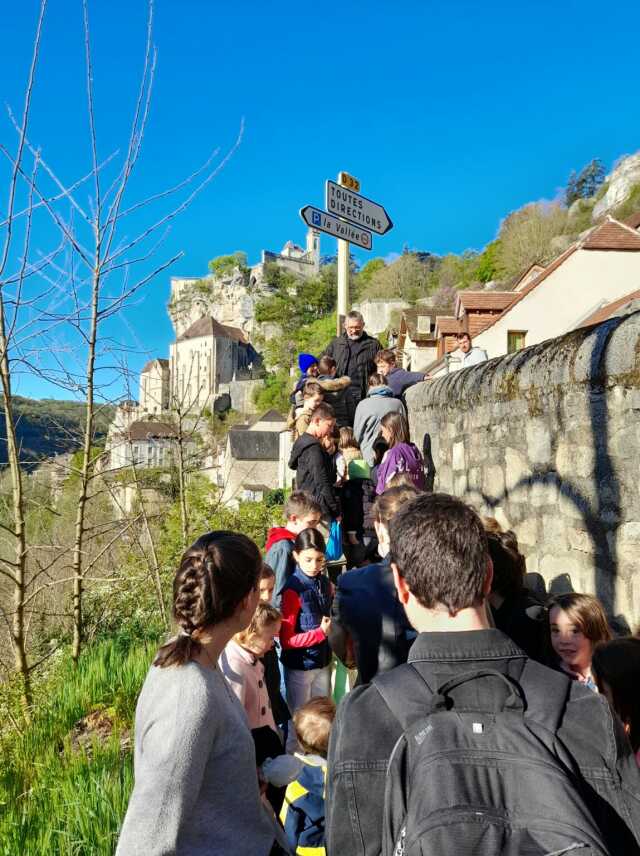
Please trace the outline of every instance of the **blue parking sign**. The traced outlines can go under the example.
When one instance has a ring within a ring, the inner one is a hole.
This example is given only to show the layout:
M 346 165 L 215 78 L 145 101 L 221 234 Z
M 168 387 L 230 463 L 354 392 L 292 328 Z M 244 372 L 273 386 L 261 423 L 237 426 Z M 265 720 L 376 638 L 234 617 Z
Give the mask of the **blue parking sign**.
M 317 226 L 321 225 L 321 212 L 317 211 L 313 211 L 312 214 L 312 221 L 313 225 L 317 225 Z

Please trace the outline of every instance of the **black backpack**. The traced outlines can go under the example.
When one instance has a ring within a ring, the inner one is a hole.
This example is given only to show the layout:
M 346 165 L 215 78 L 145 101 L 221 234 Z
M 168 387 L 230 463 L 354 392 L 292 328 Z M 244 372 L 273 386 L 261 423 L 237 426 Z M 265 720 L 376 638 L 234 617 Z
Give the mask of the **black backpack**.
M 572 684 L 568 678 L 527 659 L 519 683 L 493 669 L 464 672 L 432 690 L 421 675 L 410 663 L 375 677 L 373 683 L 405 731 L 394 747 L 388 766 L 384 807 L 383 856 L 577 856 L 611 856 L 580 792 L 580 777 L 556 736 Z M 492 681 L 503 695 L 505 686 L 509 693 L 500 710 L 489 713 L 473 710 L 473 705 L 455 704 L 454 691 L 464 686 L 466 700 L 476 697 L 470 682 Z

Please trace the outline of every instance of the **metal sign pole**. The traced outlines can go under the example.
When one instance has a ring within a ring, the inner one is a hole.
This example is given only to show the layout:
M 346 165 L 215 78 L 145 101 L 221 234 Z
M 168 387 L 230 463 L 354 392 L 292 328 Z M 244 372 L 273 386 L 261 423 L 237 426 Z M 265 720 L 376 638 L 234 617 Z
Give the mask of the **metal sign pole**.
M 348 308 L 348 290 L 349 268 L 349 242 L 338 238 L 337 265 L 337 335 L 341 334 Z M 338 184 L 343 187 L 343 172 L 338 174 Z

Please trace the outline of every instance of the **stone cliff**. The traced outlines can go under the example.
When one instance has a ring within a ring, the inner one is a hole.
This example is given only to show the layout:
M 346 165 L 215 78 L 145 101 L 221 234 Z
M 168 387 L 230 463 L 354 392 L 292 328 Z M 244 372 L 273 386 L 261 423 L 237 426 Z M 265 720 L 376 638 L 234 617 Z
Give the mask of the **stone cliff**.
M 593 218 L 594 222 L 605 214 L 621 205 L 627 198 L 633 189 L 640 181 L 640 152 L 621 158 L 606 178 L 607 186 L 606 192 L 595 204 L 593 210 Z
M 251 340 L 257 331 L 255 319 L 255 304 L 266 293 L 265 286 L 250 278 L 249 271 L 236 268 L 226 276 L 218 277 L 211 275 L 200 278 L 184 278 L 172 277 L 171 282 L 171 297 L 168 306 L 168 311 L 177 337 L 203 316 L 212 316 L 219 323 L 240 328 Z

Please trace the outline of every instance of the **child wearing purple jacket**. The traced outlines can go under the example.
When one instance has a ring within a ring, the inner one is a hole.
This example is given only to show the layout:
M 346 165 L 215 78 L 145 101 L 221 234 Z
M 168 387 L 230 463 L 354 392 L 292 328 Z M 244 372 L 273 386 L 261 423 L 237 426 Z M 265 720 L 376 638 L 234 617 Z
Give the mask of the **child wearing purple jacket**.
M 398 473 L 407 473 L 418 490 L 426 490 L 426 482 L 422 455 L 416 446 L 410 442 L 408 422 L 402 413 L 390 412 L 381 419 L 381 434 L 389 447 L 382 460 L 377 473 L 376 493 L 380 495 L 384 492 L 390 480 Z

